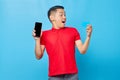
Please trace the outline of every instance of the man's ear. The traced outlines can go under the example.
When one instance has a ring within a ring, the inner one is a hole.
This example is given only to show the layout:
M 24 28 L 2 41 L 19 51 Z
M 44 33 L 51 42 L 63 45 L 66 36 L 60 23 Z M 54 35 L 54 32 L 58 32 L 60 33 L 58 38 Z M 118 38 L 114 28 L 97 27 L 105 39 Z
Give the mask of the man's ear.
M 50 20 L 53 21 L 54 21 L 54 15 L 50 15 Z

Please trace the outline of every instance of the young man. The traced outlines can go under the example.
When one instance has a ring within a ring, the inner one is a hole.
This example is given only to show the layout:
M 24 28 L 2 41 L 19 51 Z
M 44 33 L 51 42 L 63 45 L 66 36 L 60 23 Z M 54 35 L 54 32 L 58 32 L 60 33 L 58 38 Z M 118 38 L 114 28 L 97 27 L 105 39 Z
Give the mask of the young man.
M 87 50 L 91 35 L 92 31 L 92 26 L 90 25 L 87 26 L 87 34 L 86 39 L 84 43 L 84 45 L 82 42 L 80 38 L 80 36 L 78 32 L 75 28 L 69 27 L 65 27 L 66 19 L 66 15 L 63 6 L 53 6 L 53 7 L 49 9 L 48 13 L 48 17 L 49 19 L 52 24 L 52 29 L 48 30 L 42 32 L 40 38 L 35 37 L 35 30 L 33 30 L 33 36 L 35 39 L 35 51 L 36 57 L 37 59 L 41 59 L 43 55 L 45 48 L 46 50 L 48 55 L 49 61 L 49 80 L 78 80 L 78 70 L 76 65 L 75 54 L 75 46 L 77 47 L 80 52 L 80 53 L 84 54 L 86 51 Z

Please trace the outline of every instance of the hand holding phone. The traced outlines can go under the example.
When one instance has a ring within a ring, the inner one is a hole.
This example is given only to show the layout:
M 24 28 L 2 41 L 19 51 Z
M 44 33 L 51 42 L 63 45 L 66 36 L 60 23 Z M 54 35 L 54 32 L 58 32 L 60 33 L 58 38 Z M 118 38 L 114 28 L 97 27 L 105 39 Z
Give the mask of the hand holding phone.
M 35 29 L 34 27 L 36 35 L 35 37 L 40 37 L 41 33 L 42 23 L 40 22 L 35 22 Z

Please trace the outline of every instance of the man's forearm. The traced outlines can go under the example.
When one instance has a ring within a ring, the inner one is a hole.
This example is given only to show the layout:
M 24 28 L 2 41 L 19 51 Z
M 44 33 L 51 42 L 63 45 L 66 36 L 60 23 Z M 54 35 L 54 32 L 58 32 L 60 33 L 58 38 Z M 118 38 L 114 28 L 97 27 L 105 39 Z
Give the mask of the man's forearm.
M 41 51 L 40 40 L 39 39 L 34 42 L 36 42 L 35 45 L 35 54 L 37 59 L 38 59 L 42 58 L 43 54 L 42 49 Z
M 82 47 L 83 53 L 85 53 L 87 51 L 89 44 L 92 31 L 92 25 L 88 25 L 87 30 L 86 28 L 87 33 L 87 37 Z
M 91 38 L 87 36 L 87 37 L 82 47 L 83 53 L 86 53 L 87 50 L 89 45 L 90 39 Z

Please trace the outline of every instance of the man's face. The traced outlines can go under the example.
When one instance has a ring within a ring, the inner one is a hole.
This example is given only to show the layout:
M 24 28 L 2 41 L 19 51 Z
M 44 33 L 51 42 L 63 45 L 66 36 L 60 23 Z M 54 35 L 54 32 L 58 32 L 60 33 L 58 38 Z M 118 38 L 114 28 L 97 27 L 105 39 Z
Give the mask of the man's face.
M 63 28 L 65 26 L 66 18 L 64 9 L 57 9 L 57 10 L 54 14 L 53 24 L 56 26 L 58 27 L 56 28 Z

